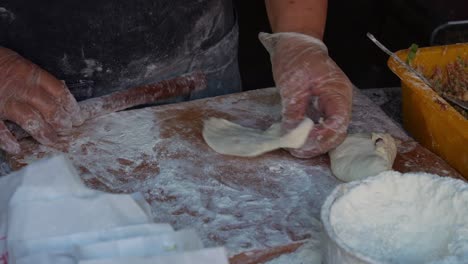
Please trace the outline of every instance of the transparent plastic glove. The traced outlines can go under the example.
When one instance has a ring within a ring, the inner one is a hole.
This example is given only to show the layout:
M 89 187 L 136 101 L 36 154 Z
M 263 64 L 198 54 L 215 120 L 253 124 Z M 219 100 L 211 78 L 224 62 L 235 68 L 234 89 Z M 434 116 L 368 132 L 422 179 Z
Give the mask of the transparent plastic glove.
M 75 99 L 68 90 L 63 82 L 58 80 L 48 73 L 16 53 L 6 48 L 0 47 L 0 148 L 10 153 L 18 153 L 20 150 L 19 144 L 7 128 L 2 120 L 9 120 L 19 125 L 42 144 L 51 145 L 57 140 L 57 133 L 68 130 L 74 125 L 78 125 L 82 123 L 79 107 Z
M 329 56 L 327 48 L 321 40 L 305 34 L 287 32 L 271 34 L 260 33 L 259 38 L 270 54 L 274 79 L 282 100 L 282 128 L 284 133 L 294 128 L 307 116 L 316 121 L 320 120 L 310 133 L 307 142 L 299 149 L 289 149 L 291 154 L 300 158 L 310 158 L 325 153 L 339 145 L 345 138 L 350 119 L 352 102 L 352 85 L 348 78 Z

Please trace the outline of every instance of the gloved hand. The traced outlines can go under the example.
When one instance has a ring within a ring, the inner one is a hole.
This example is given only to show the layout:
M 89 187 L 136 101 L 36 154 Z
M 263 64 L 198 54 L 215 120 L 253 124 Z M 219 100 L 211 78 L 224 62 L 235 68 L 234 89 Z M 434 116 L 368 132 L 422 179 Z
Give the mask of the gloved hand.
M 289 149 L 291 154 L 300 158 L 309 158 L 325 153 L 339 145 L 345 139 L 350 119 L 352 102 L 352 85 L 348 78 L 329 56 L 327 48 L 321 40 L 305 34 L 285 32 L 272 34 L 260 33 L 259 38 L 270 54 L 272 64 L 274 80 L 282 98 L 282 126 L 283 132 L 287 132 L 295 127 L 307 116 L 316 121 L 320 119 L 319 123 L 314 126 L 305 144 L 299 149 Z
M 68 130 L 74 125 L 78 125 L 82 123 L 79 106 L 64 84 L 45 71 L 16 53 L 6 48 L 0 47 L 0 148 L 10 153 L 18 153 L 20 150 L 20 146 L 14 137 L 7 128 L 2 120 L 9 120 L 14 122 L 19 125 L 42 144 L 50 145 L 57 140 L 57 133 Z

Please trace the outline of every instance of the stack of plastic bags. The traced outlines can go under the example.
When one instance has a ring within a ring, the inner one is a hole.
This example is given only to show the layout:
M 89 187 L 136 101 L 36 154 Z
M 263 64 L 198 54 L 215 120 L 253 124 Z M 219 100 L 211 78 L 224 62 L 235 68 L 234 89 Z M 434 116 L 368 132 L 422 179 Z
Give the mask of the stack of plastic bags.
M 204 249 L 201 241 L 193 230 L 174 231 L 170 225 L 153 223 L 149 206 L 140 194 L 111 194 L 89 189 L 83 183 L 69 160 L 61 155 L 33 163 L 22 170 L 0 179 L 0 261 L 7 259 L 9 264 L 37 264 L 48 263 L 68 264 L 153 263 L 169 263 L 192 264 L 211 263 L 228 264 L 224 248 Z

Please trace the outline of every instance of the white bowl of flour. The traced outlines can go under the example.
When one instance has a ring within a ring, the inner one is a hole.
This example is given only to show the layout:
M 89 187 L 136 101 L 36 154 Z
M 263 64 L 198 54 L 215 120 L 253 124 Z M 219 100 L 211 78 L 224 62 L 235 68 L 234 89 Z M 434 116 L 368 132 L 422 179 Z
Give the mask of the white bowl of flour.
M 329 196 L 322 207 L 321 216 L 326 233 L 324 256 L 326 263 L 390 263 L 394 264 L 407 263 L 454 264 L 468 263 L 468 184 L 462 181 L 424 173 L 412 173 L 402 174 L 392 170 L 364 180 L 340 185 Z

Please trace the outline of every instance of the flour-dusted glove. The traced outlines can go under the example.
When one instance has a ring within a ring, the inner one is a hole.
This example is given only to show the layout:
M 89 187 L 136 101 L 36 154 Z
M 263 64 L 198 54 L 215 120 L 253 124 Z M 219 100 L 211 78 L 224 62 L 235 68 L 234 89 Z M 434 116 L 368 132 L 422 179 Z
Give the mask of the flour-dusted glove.
M 6 48 L 0 47 L 0 148 L 10 153 L 18 153 L 20 150 L 19 144 L 7 128 L 2 120 L 9 120 L 18 124 L 38 141 L 43 144 L 50 145 L 57 140 L 57 133 L 68 130 L 74 125 L 78 125 L 82 123 L 79 106 L 74 98 L 70 93 L 63 82 L 58 80 L 48 73 L 16 53 Z
M 312 130 L 305 144 L 299 149 L 290 149 L 291 154 L 300 158 L 309 158 L 325 153 L 339 145 L 345 138 L 350 119 L 352 102 L 352 85 L 348 78 L 329 56 L 327 48 L 321 40 L 305 34 L 287 32 L 271 34 L 260 33 L 259 38 L 270 54 L 271 58 L 274 79 L 282 99 L 282 128 L 284 133 L 294 128 L 307 116 L 320 121 Z

